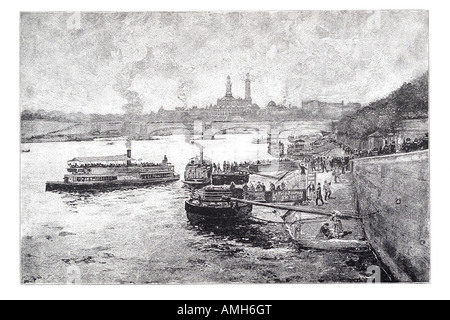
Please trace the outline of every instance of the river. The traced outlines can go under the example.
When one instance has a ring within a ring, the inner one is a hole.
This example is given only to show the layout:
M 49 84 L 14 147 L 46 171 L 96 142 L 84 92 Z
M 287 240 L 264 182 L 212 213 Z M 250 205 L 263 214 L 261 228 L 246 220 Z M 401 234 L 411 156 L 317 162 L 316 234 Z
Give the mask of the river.
M 125 154 L 125 141 L 117 138 L 111 146 L 107 141 L 59 142 L 23 144 L 21 148 L 30 148 L 31 152 L 21 154 L 21 241 L 22 283 L 37 283 L 64 284 L 72 277 L 75 269 L 77 282 L 92 284 L 257 283 L 361 282 L 367 279 L 366 268 L 372 261 L 372 255 L 343 252 L 328 252 L 301 251 L 293 244 L 283 224 L 271 224 L 255 221 L 231 229 L 193 226 L 187 219 L 183 203 L 190 193 L 180 182 L 139 189 L 114 191 L 92 194 L 74 194 L 45 192 L 45 181 L 50 180 L 61 180 L 66 169 L 67 160 L 80 156 Z M 181 176 L 188 159 L 199 154 L 196 145 L 186 143 L 184 135 L 173 135 L 147 141 L 133 141 L 132 152 L 133 158 L 159 162 L 166 156 Z M 270 159 L 266 145 L 251 144 L 254 135 L 249 134 L 217 135 L 215 140 L 201 142 L 205 148 L 205 156 L 216 162 Z M 274 217 L 269 208 L 254 208 L 255 216 L 269 220 Z

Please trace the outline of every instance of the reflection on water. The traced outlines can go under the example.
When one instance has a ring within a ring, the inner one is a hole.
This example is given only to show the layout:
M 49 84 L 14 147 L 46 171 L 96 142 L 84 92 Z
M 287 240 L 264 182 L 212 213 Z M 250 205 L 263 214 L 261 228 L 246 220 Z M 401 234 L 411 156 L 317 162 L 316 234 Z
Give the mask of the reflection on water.
M 265 249 L 269 249 L 273 248 L 273 238 L 270 233 L 264 232 L 261 229 L 261 223 L 249 221 L 245 222 L 241 222 L 235 225 L 231 226 L 204 224 L 191 224 L 201 237 L 219 239 L 223 241 L 232 241 L 244 244 L 248 244 L 255 247 L 259 247 Z
M 328 282 L 365 281 L 364 265 L 370 262 L 370 258 L 347 253 L 324 253 L 298 250 L 292 242 L 284 226 L 251 221 L 228 228 L 193 224 L 188 221 L 184 208 L 184 200 L 189 197 L 190 191 L 180 181 L 138 189 L 117 190 L 106 192 L 71 194 L 67 193 L 45 192 L 45 180 L 61 180 L 65 170 L 67 160 L 79 156 L 124 154 L 124 141 L 117 141 L 112 145 L 102 141 L 83 142 L 61 142 L 26 145 L 32 152 L 21 155 L 22 169 L 21 225 L 22 229 L 22 282 L 67 283 L 67 267 L 75 266 L 80 269 L 82 283 L 235 283 L 298 282 Z M 190 158 L 199 154 L 196 146 L 185 142 L 184 136 L 168 136 L 158 140 L 133 142 L 133 158 L 159 162 L 166 155 L 178 173 L 183 173 L 184 167 Z M 254 135 L 237 134 L 220 136 L 215 141 L 200 141 L 205 147 L 205 156 L 216 162 L 270 159 L 266 145 L 251 144 Z M 254 208 L 254 215 L 268 215 L 267 209 Z

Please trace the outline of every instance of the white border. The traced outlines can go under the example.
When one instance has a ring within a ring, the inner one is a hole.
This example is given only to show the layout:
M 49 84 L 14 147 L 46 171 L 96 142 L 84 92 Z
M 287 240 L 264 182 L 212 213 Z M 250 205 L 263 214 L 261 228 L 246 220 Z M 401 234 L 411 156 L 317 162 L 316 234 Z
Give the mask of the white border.
M 234 0 L 220 1 L 164 1 L 157 3 L 146 1 L 103 1 L 79 0 L 75 2 L 42 1 L 15 1 L 8 5 L 2 4 L 1 17 L 2 47 L 1 52 L 2 94 L 1 105 L 2 119 L 1 132 L 3 153 L 1 181 L 0 242 L 1 250 L 0 271 L 0 299 L 275 299 L 449 299 L 448 265 L 450 266 L 448 254 L 450 211 L 445 205 L 448 198 L 449 181 L 447 177 L 447 150 L 450 146 L 446 139 L 449 135 L 447 130 L 449 115 L 448 89 L 449 83 L 448 53 L 449 7 L 444 1 L 414 1 L 380 0 L 371 2 L 353 1 L 311 1 L 299 2 L 278 0 L 247 2 Z M 430 92 L 431 192 L 432 236 L 432 284 L 420 285 L 398 284 L 368 285 L 304 285 L 246 285 L 108 286 L 20 286 L 19 223 L 19 167 L 20 144 L 19 133 L 20 128 L 19 115 L 19 11 L 185 11 L 208 10 L 353 10 L 377 9 L 430 9 Z

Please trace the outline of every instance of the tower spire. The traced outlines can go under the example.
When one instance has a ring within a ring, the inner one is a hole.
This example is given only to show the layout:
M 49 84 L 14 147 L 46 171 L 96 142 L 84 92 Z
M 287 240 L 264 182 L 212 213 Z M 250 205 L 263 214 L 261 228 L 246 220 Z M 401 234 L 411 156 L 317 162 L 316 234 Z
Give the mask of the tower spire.
M 228 74 L 227 78 L 226 87 L 226 95 L 224 96 L 228 97 L 232 97 L 232 85 L 230 76 Z
M 246 74 L 245 87 L 245 99 L 251 101 L 251 85 L 250 74 L 248 73 Z

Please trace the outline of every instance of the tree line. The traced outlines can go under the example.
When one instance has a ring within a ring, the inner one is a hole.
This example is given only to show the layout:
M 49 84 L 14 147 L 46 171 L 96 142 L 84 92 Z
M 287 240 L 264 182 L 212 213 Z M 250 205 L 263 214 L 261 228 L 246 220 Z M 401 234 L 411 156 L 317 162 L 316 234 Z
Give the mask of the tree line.
M 392 132 L 400 121 L 407 119 L 428 118 L 428 80 L 429 74 L 427 71 L 425 74 L 411 82 L 405 83 L 399 88 L 384 98 L 371 103 L 365 107 L 344 117 L 337 123 L 335 128 L 339 133 L 356 138 L 365 138 L 369 135 L 377 131 L 384 133 Z

